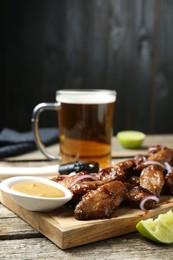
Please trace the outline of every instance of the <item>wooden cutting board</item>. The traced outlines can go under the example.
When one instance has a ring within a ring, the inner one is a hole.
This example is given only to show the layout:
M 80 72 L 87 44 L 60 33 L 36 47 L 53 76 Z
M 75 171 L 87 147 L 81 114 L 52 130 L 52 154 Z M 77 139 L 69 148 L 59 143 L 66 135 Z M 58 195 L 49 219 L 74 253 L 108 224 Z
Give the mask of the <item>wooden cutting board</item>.
M 25 221 L 35 229 L 40 232 L 62 249 L 65 249 L 89 243 L 113 237 L 132 232 L 136 230 L 136 223 L 142 219 L 159 216 L 158 214 L 166 212 L 170 209 L 173 209 L 173 197 L 167 196 L 161 198 L 161 202 L 155 209 L 144 212 L 126 205 L 122 206 L 116 210 L 114 218 L 108 219 L 103 219 L 86 221 L 76 220 L 73 215 L 73 211 L 64 206 L 55 211 L 48 213 L 42 213 L 34 212 L 26 210 L 14 203 L 6 193 L 1 192 L 1 202 Z

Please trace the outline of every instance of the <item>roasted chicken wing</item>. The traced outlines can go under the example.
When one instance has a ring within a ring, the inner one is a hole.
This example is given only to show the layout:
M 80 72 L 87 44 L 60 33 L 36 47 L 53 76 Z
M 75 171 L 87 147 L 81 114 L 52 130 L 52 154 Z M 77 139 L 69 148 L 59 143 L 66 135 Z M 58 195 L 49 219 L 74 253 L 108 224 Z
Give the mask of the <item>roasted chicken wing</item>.
M 86 220 L 87 219 L 91 219 L 106 218 L 110 217 L 116 208 L 120 205 L 124 198 L 125 186 L 123 182 L 119 181 L 113 181 L 100 186 L 97 190 L 93 190 L 85 194 L 82 198 L 82 199 L 77 205 L 74 211 L 75 217 L 78 219 Z

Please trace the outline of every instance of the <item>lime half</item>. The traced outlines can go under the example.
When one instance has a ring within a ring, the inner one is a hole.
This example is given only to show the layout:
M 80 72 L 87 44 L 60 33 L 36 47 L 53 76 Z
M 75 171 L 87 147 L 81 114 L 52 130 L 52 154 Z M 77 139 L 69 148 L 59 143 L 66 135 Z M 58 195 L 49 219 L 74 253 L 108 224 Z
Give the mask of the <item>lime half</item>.
M 122 131 L 117 133 L 117 138 L 121 145 L 125 147 L 126 148 L 133 148 L 131 149 L 139 148 L 142 144 L 145 138 L 145 134 L 143 133 L 142 132 L 129 130 L 130 131 Z
M 152 218 L 150 218 L 146 220 L 141 220 L 141 221 L 137 223 L 136 227 L 137 229 L 141 234 L 143 236 L 153 241 L 160 243 L 167 243 L 165 244 L 173 243 L 173 211 L 171 210 L 164 214 L 160 214 L 154 221 Z

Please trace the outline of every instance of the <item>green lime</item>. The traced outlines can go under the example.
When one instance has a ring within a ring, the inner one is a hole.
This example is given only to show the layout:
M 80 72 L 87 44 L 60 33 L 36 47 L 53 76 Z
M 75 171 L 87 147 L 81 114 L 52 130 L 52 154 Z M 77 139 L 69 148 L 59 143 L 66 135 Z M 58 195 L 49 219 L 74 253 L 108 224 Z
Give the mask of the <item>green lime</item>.
M 142 144 L 145 138 L 145 134 L 141 132 L 137 131 L 132 131 L 133 130 L 129 131 L 122 131 L 117 133 L 117 138 L 121 145 L 125 147 L 126 148 L 139 148 Z
M 173 211 L 171 210 L 170 209 L 167 213 L 161 214 L 154 220 L 151 218 L 144 220 L 139 221 L 136 226 L 137 230 L 141 233 L 141 235 L 153 241 L 160 243 L 173 243 Z

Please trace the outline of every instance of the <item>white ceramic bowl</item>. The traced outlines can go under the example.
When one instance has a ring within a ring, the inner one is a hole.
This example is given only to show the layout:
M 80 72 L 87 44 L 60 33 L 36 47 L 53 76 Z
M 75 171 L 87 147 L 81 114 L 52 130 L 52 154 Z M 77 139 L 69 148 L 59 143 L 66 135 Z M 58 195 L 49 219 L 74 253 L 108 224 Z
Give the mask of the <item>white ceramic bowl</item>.
M 62 185 L 53 181 L 49 180 L 45 178 L 40 177 L 22 176 L 24 177 L 19 176 L 21 177 L 15 177 L 9 178 L 5 180 L 0 183 L 0 188 L 2 191 L 7 193 L 11 198 L 16 203 L 24 208 L 28 210 L 35 211 L 46 212 L 54 210 L 62 206 L 72 199 L 72 193 L 66 188 Z M 26 181 L 40 182 L 46 184 L 51 185 L 61 190 L 65 193 L 65 197 L 52 198 L 42 197 L 32 196 L 15 191 L 10 188 L 12 185 L 23 182 L 28 182 Z

